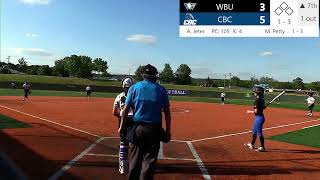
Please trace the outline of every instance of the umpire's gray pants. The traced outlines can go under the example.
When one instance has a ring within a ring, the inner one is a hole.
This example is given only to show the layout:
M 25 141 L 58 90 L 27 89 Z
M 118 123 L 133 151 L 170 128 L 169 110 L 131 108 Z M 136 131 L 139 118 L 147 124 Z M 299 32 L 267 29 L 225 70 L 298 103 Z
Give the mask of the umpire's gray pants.
M 160 142 L 157 137 L 158 136 L 158 132 L 157 130 L 147 126 L 138 126 L 135 132 L 138 140 L 138 143 L 134 144 L 130 143 L 130 153 L 129 168 L 128 179 L 131 180 L 151 180 L 153 179 L 156 168 L 157 160 L 158 155 L 160 146 Z

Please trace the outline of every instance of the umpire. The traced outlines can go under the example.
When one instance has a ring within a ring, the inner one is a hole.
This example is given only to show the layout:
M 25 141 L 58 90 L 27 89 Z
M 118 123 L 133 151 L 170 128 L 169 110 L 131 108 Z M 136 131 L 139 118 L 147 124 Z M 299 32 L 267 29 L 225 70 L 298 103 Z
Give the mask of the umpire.
M 130 108 L 132 108 L 134 112 L 133 120 L 134 124 L 129 131 L 127 135 L 127 138 L 130 143 L 130 157 L 128 179 L 131 180 L 152 180 L 154 176 L 160 145 L 160 141 L 169 142 L 171 139 L 171 115 L 169 107 L 169 101 L 166 89 L 156 82 L 158 70 L 153 66 L 149 64 L 143 67 L 143 76 L 144 80 L 133 85 L 129 90 L 120 124 L 119 133 L 123 133 L 126 122 L 125 121 Z M 166 125 L 166 132 L 162 128 L 162 112 L 164 112 Z

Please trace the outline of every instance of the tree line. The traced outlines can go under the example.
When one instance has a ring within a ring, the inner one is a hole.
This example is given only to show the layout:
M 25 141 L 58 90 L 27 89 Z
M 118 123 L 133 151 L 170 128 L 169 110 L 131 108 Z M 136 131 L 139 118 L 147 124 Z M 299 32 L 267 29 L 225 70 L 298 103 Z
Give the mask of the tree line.
M 300 89 L 320 91 L 320 82 L 304 83 L 302 78 L 298 77 L 289 82 L 279 82 L 278 80 L 268 77 L 262 77 L 259 79 L 253 77 L 249 80 L 241 80 L 239 77 L 235 76 L 229 79 L 213 79 L 209 77 L 204 79 L 200 78 L 196 79 L 191 77 L 191 68 L 186 64 L 181 64 L 174 72 L 169 63 L 165 63 L 163 69 L 159 73 L 159 79 L 160 83 L 170 84 L 187 85 L 210 87 L 220 87 L 229 86 L 249 88 L 256 84 L 267 84 L 276 89 Z M 51 67 L 47 65 L 28 65 L 26 58 L 21 58 L 18 60 L 18 64 L 0 62 L 0 67 L 6 67 L 21 72 L 32 75 L 56 76 L 65 77 L 92 78 L 94 71 L 105 77 L 111 75 L 107 72 L 108 68 L 108 62 L 99 57 L 94 59 L 88 56 L 71 55 L 55 61 L 55 65 Z M 143 79 L 142 74 L 143 66 L 141 65 L 135 70 L 135 78 L 138 82 Z M 8 73 L 9 71 L 5 68 L 0 68 L 0 73 Z
M 164 69 L 159 73 L 159 77 L 160 83 L 164 83 L 168 84 L 173 83 L 171 84 L 186 85 L 190 85 L 192 84 L 191 71 L 190 67 L 186 64 L 181 64 L 174 73 L 170 65 L 171 64 L 166 63 Z M 140 65 L 135 72 L 135 79 L 139 81 L 140 81 L 143 79 L 142 75 L 143 67 L 144 66 Z
M 259 84 L 266 84 L 270 86 L 270 88 L 279 89 L 293 89 L 298 90 L 296 89 L 307 90 L 311 90 L 320 91 L 320 82 L 318 82 L 304 83 L 302 78 L 298 77 L 294 79 L 290 82 L 290 81 L 285 82 L 281 82 L 275 79 L 268 77 L 262 77 L 259 79 L 253 77 L 249 80 L 242 80 L 236 76 L 233 76 L 232 78 L 224 80 L 222 79 L 210 79 L 210 77 L 206 78 L 208 79 L 198 81 L 198 85 L 199 84 L 206 87 L 222 87 L 230 85 L 235 87 L 252 88 L 254 85 Z
M 31 75 L 55 76 L 66 77 L 90 78 L 91 78 L 94 71 L 104 76 L 108 75 L 107 71 L 108 67 L 107 62 L 101 58 L 92 59 L 90 56 L 84 56 L 72 55 L 56 61 L 55 60 L 55 64 L 52 68 L 48 65 L 29 65 L 25 58 L 21 58 L 18 60 L 18 64 L 13 64 L 11 63 L 7 64 L 3 62 L 0 62 L 0 65 L 6 67 L 6 68 L 2 68 L 0 73 L 11 73 L 6 69 L 8 68 L 14 70 Z

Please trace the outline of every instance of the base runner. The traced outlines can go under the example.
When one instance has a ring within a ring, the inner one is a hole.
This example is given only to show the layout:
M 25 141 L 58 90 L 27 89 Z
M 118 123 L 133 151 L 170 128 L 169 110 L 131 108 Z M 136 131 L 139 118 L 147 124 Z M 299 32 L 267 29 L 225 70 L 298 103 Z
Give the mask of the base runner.
M 309 97 L 307 98 L 308 108 L 308 112 L 307 116 L 313 116 L 313 110 L 315 103 L 315 98 L 313 97 L 313 93 L 309 93 Z
M 248 110 L 247 113 L 251 113 L 255 114 L 255 120 L 254 125 L 252 131 L 252 141 L 248 143 L 244 144 L 244 145 L 250 149 L 254 149 L 255 141 L 256 143 L 257 136 L 259 136 L 261 146 L 257 149 L 255 150 L 258 152 L 263 152 L 265 151 L 264 138 L 262 131 L 264 122 L 265 122 L 264 112 L 263 112 L 266 107 L 265 105 L 264 94 L 264 88 L 257 86 L 255 86 L 253 91 L 255 96 L 254 111 Z
M 124 90 L 124 92 L 120 93 L 116 98 L 114 102 L 113 111 L 113 115 L 117 117 L 119 121 L 118 128 L 120 127 L 120 119 L 122 115 L 125 104 L 126 99 L 129 88 L 133 85 L 133 80 L 131 77 L 127 77 L 122 80 L 122 86 Z M 126 139 L 126 134 L 121 134 L 120 137 L 119 157 L 119 172 L 122 174 L 126 174 L 128 171 L 129 166 L 128 153 L 128 148 L 129 144 L 127 140 Z M 133 113 L 132 109 L 128 115 L 128 120 L 127 122 L 132 122 Z M 127 129 L 130 125 L 130 123 L 126 125 Z

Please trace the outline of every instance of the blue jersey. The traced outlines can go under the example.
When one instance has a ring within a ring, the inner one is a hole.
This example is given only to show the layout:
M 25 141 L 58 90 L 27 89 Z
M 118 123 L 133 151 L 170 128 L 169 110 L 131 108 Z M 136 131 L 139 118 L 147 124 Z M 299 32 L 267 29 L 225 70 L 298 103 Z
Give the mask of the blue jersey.
M 133 109 L 134 114 L 133 119 L 136 122 L 143 122 L 153 124 L 160 124 L 162 121 L 162 112 L 165 107 L 169 107 L 169 101 L 166 89 L 157 83 L 145 80 L 135 84 L 129 89 L 125 104 Z

